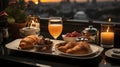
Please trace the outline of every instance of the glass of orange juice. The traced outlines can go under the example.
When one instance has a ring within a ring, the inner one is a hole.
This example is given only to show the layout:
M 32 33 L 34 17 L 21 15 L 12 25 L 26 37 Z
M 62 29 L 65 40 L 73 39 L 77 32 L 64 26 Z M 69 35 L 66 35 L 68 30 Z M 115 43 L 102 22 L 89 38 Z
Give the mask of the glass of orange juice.
M 48 30 L 51 35 L 54 39 L 57 39 L 60 35 L 61 34 L 63 29 L 63 25 L 62 18 L 60 17 L 50 17 L 49 19 L 48 26 Z

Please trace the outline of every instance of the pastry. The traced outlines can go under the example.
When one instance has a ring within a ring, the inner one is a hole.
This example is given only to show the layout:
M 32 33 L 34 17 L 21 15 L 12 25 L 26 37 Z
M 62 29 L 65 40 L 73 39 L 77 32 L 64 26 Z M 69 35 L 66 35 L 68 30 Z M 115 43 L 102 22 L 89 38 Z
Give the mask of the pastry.
M 39 40 L 42 40 L 37 36 L 33 35 L 29 35 L 31 36 L 28 36 L 24 38 L 20 41 L 19 48 L 22 49 L 30 49 L 34 47 L 34 45 L 38 44 Z
M 39 37 L 35 35 L 30 35 L 26 37 L 21 40 L 19 46 L 20 49 L 31 49 L 35 48 L 37 50 L 35 51 L 48 52 L 52 52 L 52 50 L 53 42 L 48 38 Z
M 58 48 L 58 49 L 64 52 L 68 49 L 74 47 L 75 45 L 75 43 L 73 42 L 69 42 L 64 45 L 59 47 Z
M 64 53 L 73 54 L 87 54 L 91 52 L 91 49 L 89 43 L 88 43 L 84 41 L 79 41 L 81 42 L 69 42 L 65 44 L 60 46 L 61 45 L 57 46 L 57 48 L 58 50 L 64 52 Z
M 86 54 L 90 52 L 90 47 L 88 43 L 84 42 L 76 42 L 76 46 L 70 49 L 66 50 L 66 53 L 75 54 Z

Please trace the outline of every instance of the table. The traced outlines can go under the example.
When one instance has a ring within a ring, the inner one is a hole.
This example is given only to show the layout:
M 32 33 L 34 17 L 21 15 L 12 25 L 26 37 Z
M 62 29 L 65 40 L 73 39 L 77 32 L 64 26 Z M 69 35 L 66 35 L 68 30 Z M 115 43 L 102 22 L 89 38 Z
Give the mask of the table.
M 104 54 L 106 50 L 107 50 L 109 49 L 104 49 L 104 50 L 101 55 L 95 58 L 91 59 L 87 59 L 83 60 L 73 59 L 61 57 L 53 56 L 45 55 L 41 55 L 30 53 L 23 52 L 17 51 L 11 51 L 4 47 L 6 46 L 2 45 L 1 44 L 0 57 L 0 61 L 1 63 L 5 63 L 6 65 L 3 64 L 3 66 L 9 65 L 12 66 L 16 66 L 15 64 L 22 66 L 29 66 L 34 67 L 38 66 L 43 67 L 63 67 L 61 66 L 66 67 L 88 67 L 86 66 L 95 67 L 120 67 L 120 60 L 116 59 L 113 59 L 105 56 Z
M 6 65 L 15 66 L 14 64 L 16 64 L 22 66 L 32 66 L 30 67 L 38 66 L 45 67 L 43 66 L 48 67 L 62 67 L 60 66 L 67 67 L 84 67 L 88 66 L 95 67 L 120 67 L 120 60 L 116 59 L 112 59 L 107 57 L 104 55 L 104 50 L 103 53 L 98 57 L 93 59 L 87 60 L 76 60 L 74 59 L 70 60 L 72 59 L 60 58 L 50 56 L 42 55 L 35 55 L 27 53 L 22 53 L 22 54 L 21 56 L 20 52 L 14 52 L 11 54 L 7 54 L 7 51 L 3 56 L 1 53 L 0 57 L 0 61 L 1 63 L 5 63 Z M 5 66 L 4 64 L 3 66 Z

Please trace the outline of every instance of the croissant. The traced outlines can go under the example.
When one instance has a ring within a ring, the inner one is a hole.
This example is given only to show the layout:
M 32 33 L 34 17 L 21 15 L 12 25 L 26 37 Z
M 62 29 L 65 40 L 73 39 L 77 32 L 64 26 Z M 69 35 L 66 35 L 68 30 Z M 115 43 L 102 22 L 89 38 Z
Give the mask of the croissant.
M 70 49 L 66 50 L 66 53 L 75 54 L 86 54 L 90 52 L 90 47 L 88 43 L 84 42 L 77 42 L 75 47 L 74 47 Z
M 32 35 L 30 35 L 26 37 L 21 40 L 19 46 L 21 49 L 29 49 L 34 47 L 34 45 L 38 44 L 38 43 L 40 39 L 38 36 Z
M 75 43 L 73 42 L 69 42 L 63 46 L 58 47 L 58 49 L 64 52 L 68 49 L 74 47 L 75 45 Z

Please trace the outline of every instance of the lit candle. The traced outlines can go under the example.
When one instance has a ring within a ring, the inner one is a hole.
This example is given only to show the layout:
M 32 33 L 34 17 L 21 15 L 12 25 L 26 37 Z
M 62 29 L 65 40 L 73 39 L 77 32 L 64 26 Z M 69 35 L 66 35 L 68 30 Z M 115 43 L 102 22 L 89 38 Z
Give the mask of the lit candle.
M 102 43 L 107 44 L 105 45 L 109 44 L 113 44 L 114 40 L 114 32 L 101 32 L 101 39 Z
M 39 26 L 39 23 L 35 22 L 32 20 L 32 22 L 30 26 L 31 27 L 39 28 L 40 24 Z
M 108 46 L 113 47 L 114 41 L 114 32 L 112 31 L 113 32 L 109 31 L 110 29 L 110 27 L 108 26 L 106 31 L 101 32 L 101 42 L 102 46 L 104 46 L 108 47 L 106 46 L 110 47 Z

